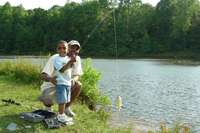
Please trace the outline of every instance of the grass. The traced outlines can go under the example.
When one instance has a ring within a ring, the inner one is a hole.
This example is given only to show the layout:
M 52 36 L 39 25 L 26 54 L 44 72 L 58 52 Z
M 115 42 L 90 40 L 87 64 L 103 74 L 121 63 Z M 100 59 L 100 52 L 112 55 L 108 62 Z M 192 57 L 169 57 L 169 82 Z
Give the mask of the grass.
M 36 123 L 32 123 L 24 120 L 19 117 L 19 114 L 23 112 L 30 112 L 34 111 L 32 109 L 13 104 L 4 105 L 7 103 L 0 101 L 0 133 L 4 133 L 11 132 L 6 128 L 12 123 L 18 124 L 17 125 L 17 130 L 14 132 L 26 133 L 24 132 L 38 133 L 61 132 L 65 132 L 74 133 L 78 130 L 79 132 L 86 133 L 122 133 L 131 132 L 128 128 L 128 130 L 116 128 L 111 128 L 106 124 L 107 116 L 103 115 L 102 114 L 88 109 L 87 105 L 80 104 L 77 100 L 71 107 L 76 114 L 76 118 L 73 119 L 75 125 L 71 126 L 67 127 L 68 126 L 62 126 L 61 128 L 57 129 L 48 129 L 48 127 L 45 122 Z M 12 99 L 17 103 L 19 103 L 23 105 L 29 106 L 40 109 L 44 109 L 44 107 L 42 103 L 37 99 L 41 92 L 39 88 L 32 85 L 29 85 L 16 80 L 11 78 L 7 76 L 2 76 L 1 74 L 0 79 L 0 95 L 1 99 L 6 99 L 4 100 Z M 57 104 L 55 105 L 54 106 L 54 113 L 58 113 L 58 104 Z M 29 129 L 25 129 L 23 125 L 32 127 Z

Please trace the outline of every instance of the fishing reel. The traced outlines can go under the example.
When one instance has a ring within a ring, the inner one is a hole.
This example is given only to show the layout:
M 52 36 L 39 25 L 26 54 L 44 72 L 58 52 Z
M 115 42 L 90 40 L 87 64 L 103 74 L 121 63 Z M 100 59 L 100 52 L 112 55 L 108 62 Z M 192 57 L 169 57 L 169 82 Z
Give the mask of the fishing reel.
M 8 105 L 10 103 L 18 105 L 21 105 L 18 103 L 14 103 L 16 102 L 12 99 L 6 100 L 3 99 L 1 100 L 7 103 L 4 105 Z
M 15 103 L 15 101 L 11 99 L 9 99 L 8 102 L 11 103 Z

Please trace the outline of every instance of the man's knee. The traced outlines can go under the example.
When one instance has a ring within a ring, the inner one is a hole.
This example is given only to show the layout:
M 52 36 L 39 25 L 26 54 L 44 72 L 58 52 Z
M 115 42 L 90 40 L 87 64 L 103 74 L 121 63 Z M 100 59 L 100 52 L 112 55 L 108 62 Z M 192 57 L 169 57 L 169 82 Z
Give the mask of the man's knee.
M 82 85 L 79 85 L 75 87 L 77 88 L 73 89 L 75 90 L 73 91 L 80 92 L 82 88 Z
M 81 82 L 77 81 L 76 81 L 73 87 L 71 87 L 71 92 L 76 91 L 80 91 L 82 87 L 82 86 Z
M 43 102 L 44 105 L 54 104 L 56 100 L 56 92 L 55 87 L 53 88 L 49 88 L 43 91 L 42 94 L 37 98 L 42 102 Z

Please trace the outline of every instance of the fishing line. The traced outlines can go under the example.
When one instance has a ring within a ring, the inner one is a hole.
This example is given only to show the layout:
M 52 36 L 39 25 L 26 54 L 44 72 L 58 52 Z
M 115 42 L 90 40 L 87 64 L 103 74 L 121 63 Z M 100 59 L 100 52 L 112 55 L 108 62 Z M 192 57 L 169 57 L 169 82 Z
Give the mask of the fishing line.
M 117 93 L 119 97 L 117 98 L 120 102 L 118 103 L 121 103 L 122 106 L 122 101 L 120 96 L 119 87 L 119 73 L 118 66 L 117 53 L 117 37 L 116 32 L 117 34 L 116 29 L 116 22 L 115 24 L 116 19 L 115 14 L 115 9 L 113 13 L 114 19 L 114 26 L 115 40 L 115 56 L 116 54 L 115 58 L 116 64 L 116 69 L 117 73 L 116 80 L 117 84 L 116 82 L 117 87 L 116 87 L 117 89 Z M 121 110 L 121 105 L 120 108 Z
M 111 12 L 109 13 L 102 19 L 101 20 L 99 23 L 92 31 L 87 37 L 82 44 L 81 47 L 82 49 L 84 47 L 86 43 L 89 39 L 93 33 L 96 29 L 97 27 L 98 29 L 98 27 L 105 19 L 105 17 L 106 19 L 108 15 L 112 13 L 115 9 L 111 10 L 113 11 L 109 11 Z
M 115 45 L 116 57 L 116 61 L 117 59 L 117 47 L 116 34 L 116 25 L 115 20 L 116 22 L 115 17 L 115 9 L 114 11 L 114 26 L 115 38 Z
M 115 50 L 116 58 L 115 56 L 116 65 L 117 77 L 116 75 L 117 81 L 117 92 L 119 96 L 119 87 L 118 82 L 119 84 L 118 80 L 119 82 L 118 77 L 118 72 L 119 74 L 118 70 L 118 66 L 117 55 L 117 46 L 116 33 L 116 22 L 115 11 L 115 9 L 113 13 L 114 17 L 114 27 L 115 41 Z

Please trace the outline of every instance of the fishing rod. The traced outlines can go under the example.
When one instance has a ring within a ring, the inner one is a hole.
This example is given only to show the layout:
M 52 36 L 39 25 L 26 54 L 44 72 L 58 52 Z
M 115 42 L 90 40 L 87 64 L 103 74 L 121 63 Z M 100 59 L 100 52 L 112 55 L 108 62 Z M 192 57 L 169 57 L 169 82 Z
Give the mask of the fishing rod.
M 3 102 L 9 103 L 17 105 L 24 107 L 25 107 L 35 110 L 39 110 L 36 108 L 34 108 L 30 106 L 23 105 L 19 103 L 15 103 L 15 101 L 11 99 L 7 100 L 2 99 Z
M 110 13 L 109 13 L 102 19 L 101 20 L 99 23 L 92 31 L 87 37 L 82 44 L 81 47 L 82 49 L 84 47 L 86 43 L 89 39 L 98 26 L 104 21 L 107 16 L 115 10 L 114 8 L 111 12 L 110 10 Z

